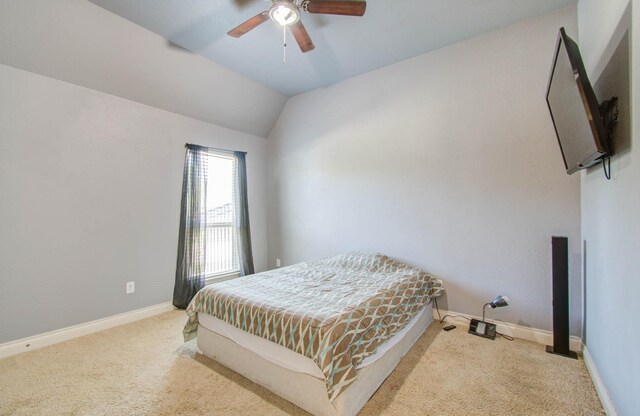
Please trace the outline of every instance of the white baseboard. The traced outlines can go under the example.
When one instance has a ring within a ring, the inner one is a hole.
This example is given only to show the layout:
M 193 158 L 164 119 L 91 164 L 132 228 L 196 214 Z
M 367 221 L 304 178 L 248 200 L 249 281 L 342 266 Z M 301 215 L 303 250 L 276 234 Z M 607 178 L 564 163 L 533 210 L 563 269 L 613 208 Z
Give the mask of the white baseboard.
M 128 312 L 92 321 L 17 340 L 5 343 L 0 345 L 0 358 L 3 358 L 24 352 L 33 350 L 82 336 L 97 332 L 153 316 L 175 309 L 171 302 L 164 303 Z
M 486 319 L 486 321 L 497 325 L 497 331 L 504 334 L 516 338 L 534 342 L 544 345 L 553 345 L 553 333 L 542 329 L 532 328 L 510 323 Z M 481 317 L 450 311 L 440 310 L 440 314 L 443 318 L 446 315 L 453 315 L 446 318 L 445 322 L 454 322 L 457 324 L 465 324 L 468 328 L 468 319 L 482 319 Z M 582 351 L 582 340 L 576 336 L 570 336 L 570 350 L 578 352 Z M 434 319 L 438 319 L 437 310 L 433 308 Z
M 608 416 L 617 416 L 617 413 L 599 373 L 595 364 L 586 346 L 583 350 L 583 356 L 585 364 L 593 382 L 603 408 Z

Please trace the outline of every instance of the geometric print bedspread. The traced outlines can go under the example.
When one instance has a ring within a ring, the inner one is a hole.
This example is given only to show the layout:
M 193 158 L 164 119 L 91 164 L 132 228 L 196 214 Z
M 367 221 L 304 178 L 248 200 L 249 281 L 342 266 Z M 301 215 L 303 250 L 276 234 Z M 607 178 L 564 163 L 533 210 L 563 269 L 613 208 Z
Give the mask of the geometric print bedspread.
M 357 379 L 356 367 L 367 357 L 375 353 L 378 347 L 402 329 L 433 297 L 443 294 L 442 281 L 419 269 L 412 267 L 380 254 L 350 253 L 323 260 L 302 263 L 210 285 L 198 292 L 186 310 L 189 319 L 183 331 L 185 341 L 195 338 L 198 325 L 198 313 L 209 314 L 247 332 L 271 341 L 312 359 L 323 372 L 330 402 Z

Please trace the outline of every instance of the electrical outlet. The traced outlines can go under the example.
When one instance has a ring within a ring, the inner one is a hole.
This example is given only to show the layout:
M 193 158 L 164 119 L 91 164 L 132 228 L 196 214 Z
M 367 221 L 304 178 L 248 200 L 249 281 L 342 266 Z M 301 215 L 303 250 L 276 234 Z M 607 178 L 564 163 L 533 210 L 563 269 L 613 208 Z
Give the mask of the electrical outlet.
M 126 283 L 126 294 L 131 294 L 135 292 L 135 282 L 133 281 Z
M 281 260 L 280 258 L 276 258 L 276 267 L 281 267 Z

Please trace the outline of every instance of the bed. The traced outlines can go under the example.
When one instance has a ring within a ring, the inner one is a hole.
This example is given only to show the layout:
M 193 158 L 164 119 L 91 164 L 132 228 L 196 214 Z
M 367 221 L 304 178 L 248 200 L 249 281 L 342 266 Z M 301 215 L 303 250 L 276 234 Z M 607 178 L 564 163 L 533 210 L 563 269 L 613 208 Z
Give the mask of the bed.
M 198 349 L 206 355 L 315 415 L 353 416 L 360 410 L 432 321 L 430 299 L 442 293 L 442 282 L 423 271 L 379 254 L 350 253 L 319 261 L 303 263 L 207 286 L 196 295 L 186 310 L 189 318 L 184 330 L 185 341 L 198 336 Z

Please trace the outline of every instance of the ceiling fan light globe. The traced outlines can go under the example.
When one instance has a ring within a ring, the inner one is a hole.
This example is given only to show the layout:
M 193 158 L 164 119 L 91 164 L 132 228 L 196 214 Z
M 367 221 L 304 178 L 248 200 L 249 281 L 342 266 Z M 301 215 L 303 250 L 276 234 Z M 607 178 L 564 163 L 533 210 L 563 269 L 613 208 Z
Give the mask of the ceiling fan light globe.
M 300 13 L 297 7 L 289 3 L 285 2 L 286 3 L 277 3 L 273 5 L 269 12 L 271 19 L 283 26 L 291 25 L 297 22 L 300 18 Z

